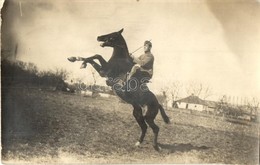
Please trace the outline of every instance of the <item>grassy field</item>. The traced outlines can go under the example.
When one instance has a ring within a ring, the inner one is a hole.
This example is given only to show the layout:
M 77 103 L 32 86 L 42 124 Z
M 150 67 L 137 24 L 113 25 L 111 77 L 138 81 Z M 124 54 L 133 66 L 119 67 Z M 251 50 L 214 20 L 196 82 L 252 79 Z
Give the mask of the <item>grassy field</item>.
M 118 98 L 93 98 L 59 92 L 48 91 L 35 88 L 21 87 L 14 87 L 6 89 L 2 89 L 4 92 L 2 96 L 2 163 L 83 163 L 190 163 L 215 163 L 258 164 L 258 153 L 259 149 L 258 138 L 258 123 L 238 124 L 232 123 L 224 120 L 194 115 L 172 111 L 165 111 L 171 119 L 171 124 L 166 125 L 159 114 L 156 120 L 160 128 L 159 140 L 161 151 L 157 153 L 152 146 L 152 141 L 153 135 L 151 129 L 148 129 L 147 135 L 143 144 L 139 147 L 133 146 L 139 137 L 140 129 L 132 115 L 132 106 L 119 102 Z

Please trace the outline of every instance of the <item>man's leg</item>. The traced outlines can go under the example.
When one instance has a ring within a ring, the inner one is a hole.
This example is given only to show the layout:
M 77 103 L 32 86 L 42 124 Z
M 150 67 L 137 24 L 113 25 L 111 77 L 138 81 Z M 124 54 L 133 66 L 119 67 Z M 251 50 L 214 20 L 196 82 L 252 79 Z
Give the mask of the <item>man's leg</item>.
M 131 77 L 135 74 L 138 69 L 140 69 L 140 65 L 136 64 L 132 67 L 132 68 L 130 72 L 127 77 L 127 81 L 131 79 Z
M 153 77 L 146 71 L 141 71 L 142 70 L 141 68 L 140 72 L 142 78 L 141 81 L 140 79 L 141 83 L 147 83 L 151 81 L 149 80 Z

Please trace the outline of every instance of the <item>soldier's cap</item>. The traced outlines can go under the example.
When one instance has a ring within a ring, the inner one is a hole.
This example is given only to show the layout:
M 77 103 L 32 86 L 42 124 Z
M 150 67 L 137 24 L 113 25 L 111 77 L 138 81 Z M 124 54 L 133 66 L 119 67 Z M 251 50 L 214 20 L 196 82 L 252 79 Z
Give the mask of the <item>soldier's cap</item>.
M 145 46 L 146 44 L 150 46 L 151 47 L 152 47 L 152 43 L 150 41 L 146 40 L 144 43 Z

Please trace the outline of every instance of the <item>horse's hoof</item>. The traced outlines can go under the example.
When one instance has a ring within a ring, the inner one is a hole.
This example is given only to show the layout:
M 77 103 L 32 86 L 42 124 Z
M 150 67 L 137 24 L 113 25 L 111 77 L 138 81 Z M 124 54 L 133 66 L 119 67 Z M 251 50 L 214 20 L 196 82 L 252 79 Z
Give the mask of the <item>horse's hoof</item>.
M 142 144 L 138 141 L 139 142 L 136 142 L 135 146 L 138 147 Z
M 153 146 L 155 150 L 159 152 L 161 149 L 161 147 L 157 145 L 155 146 Z
M 67 58 L 70 62 L 75 62 L 76 61 L 76 57 L 71 57 Z

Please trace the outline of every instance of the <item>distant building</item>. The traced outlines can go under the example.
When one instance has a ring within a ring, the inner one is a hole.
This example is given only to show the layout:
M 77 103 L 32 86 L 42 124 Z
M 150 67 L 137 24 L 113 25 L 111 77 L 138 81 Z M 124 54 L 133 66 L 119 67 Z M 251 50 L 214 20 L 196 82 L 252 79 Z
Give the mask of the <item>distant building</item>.
M 208 110 L 208 106 L 207 102 L 201 99 L 197 96 L 192 95 L 190 96 L 189 96 L 185 98 L 178 100 L 173 103 L 173 107 L 177 108 L 186 109 L 201 111 L 205 111 Z
M 213 112 L 217 109 L 218 103 L 219 102 L 214 101 L 204 100 L 205 104 L 206 102 L 207 107 L 206 111 L 214 113 Z

